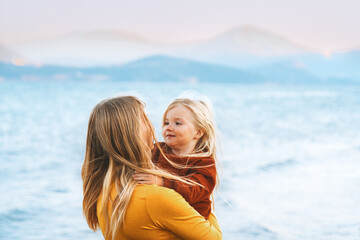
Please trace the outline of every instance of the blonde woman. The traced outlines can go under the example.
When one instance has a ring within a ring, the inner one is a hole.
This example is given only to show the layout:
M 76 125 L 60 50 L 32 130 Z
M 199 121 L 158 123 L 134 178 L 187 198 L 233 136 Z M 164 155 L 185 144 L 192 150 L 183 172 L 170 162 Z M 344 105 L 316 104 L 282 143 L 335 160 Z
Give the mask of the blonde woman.
M 154 138 L 154 130 L 144 111 L 144 104 L 134 96 L 124 96 L 101 101 L 93 110 L 90 116 L 88 127 L 85 158 L 82 169 L 83 191 L 84 195 L 83 204 L 83 210 L 89 227 L 95 231 L 100 228 L 106 240 L 123 239 L 218 239 L 222 238 L 216 219 L 206 220 L 184 200 L 182 196 L 173 190 L 155 185 L 148 185 L 140 184 L 132 177 L 135 171 L 152 174 L 162 177 L 179 181 L 190 184 L 195 184 L 190 181 L 168 173 L 155 166 L 151 160 L 151 150 Z

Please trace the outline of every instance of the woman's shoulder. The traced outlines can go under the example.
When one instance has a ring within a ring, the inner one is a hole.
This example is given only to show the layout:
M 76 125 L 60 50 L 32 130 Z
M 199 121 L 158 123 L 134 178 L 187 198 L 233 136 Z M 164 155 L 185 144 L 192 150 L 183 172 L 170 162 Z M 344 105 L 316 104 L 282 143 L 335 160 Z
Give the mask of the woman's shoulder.
M 172 189 L 155 185 L 142 185 L 139 189 L 144 192 L 143 196 L 145 199 L 147 210 L 151 216 L 157 219 L 166 216 L 175 216 L 190 207 L 183 197 L 178 193 Z
M 142 184 L 137 187 L 137 191 L 136 191 L 139 197 L 141 197 L 145 198 L 148 205 L 154 205 L 161 206 L 168 205 L 171 201 L 176 201 L 180 198 L 178 197 L 182 198 L 181 195 L 172 189 L 155 185 L 142 185 Z
M 140 184 L 137 188 L 137 191 L 142 195 L 148 199 L 161 198 L 166 198 L 171 197 L 178 194 L 178 193 L 171 189 L 164 187 L 158 186 L 153 184 L 153 185 L 144 184 Z

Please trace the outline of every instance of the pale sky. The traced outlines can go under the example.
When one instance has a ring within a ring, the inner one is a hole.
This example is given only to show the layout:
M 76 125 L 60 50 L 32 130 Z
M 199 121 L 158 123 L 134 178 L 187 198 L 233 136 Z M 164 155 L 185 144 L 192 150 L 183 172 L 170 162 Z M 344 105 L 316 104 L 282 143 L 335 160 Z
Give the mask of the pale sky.
M 360 49 L 360 0 L 250 0 L 177 0 L 84 0 L 0 0 L 0 43 L 9 44 L 59 36 L 78 31 L 101 30 L 122 30 L 136 33 L 149 38 L 162 41 L 177 42 L 205 39 L 239 25 L 254 25 L 285 37 L 296 43 L 321 50 L 341 51 L 355 49 Z

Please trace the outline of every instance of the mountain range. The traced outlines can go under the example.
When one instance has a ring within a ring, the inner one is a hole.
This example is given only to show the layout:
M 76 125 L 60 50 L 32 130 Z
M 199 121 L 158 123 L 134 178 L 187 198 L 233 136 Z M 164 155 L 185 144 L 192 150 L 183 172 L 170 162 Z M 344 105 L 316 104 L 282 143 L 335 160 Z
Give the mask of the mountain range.
M 194 84 L 206 82 L 239 83 L 263 83 L 286 84 L 358 84 L 359 80 L 344 78 L 321 78 L 311 74 L 292 64 L 286 63 L 265 66 L 247 70 L 247 71 L 229 67 L 209 64 L 183 59 L 167 57 L 159 55 L 145 58 L 119 66 L 103 67 L 89 67 L 85 68 L 73 67 L 51 66 L 17 66 L 12 64 L 0 63 L 0 79 L 15 80 L 59 80 L 64 81 L 69 80 L 92 81 L 131 81 L 135 82 L 154 81 L 181 82 L 189 84 Z
M 117 31 L 102 31 L 75 33 L 61 37 L 12 45 L 8 46 L 12 50 L 21 54 L 26 62 L 34 64 L 46 64 L 68 66 L 105 66 L 122 64 L 142 58 L 154 55 L 164 55 L 201 61 L 209 63 L 232 65 L 237 67 L 250 64 L 251 59 L 268 58 L 298 54 L 303 54 L 312 52 L 310 49 L 300 46 L 291 42 L 285 38 L 264 30 L 255 27 L 247 26 L 238 27 L 217 35 L 207 40 L 187 43 L 166 43 L 159 41 L 153 41 L 132 33 Z
M 183 59 L 179 59 L 162 56 L 152 56 L 146 58 L 128 63 L 120 66 L 102 67 L 89 67 L 85 68 L 57 66 L 18 66 L 4 63 L 0 63 L 0 77 L 6 79 L 15 80 L 19 79 L 24 80 L 103 80 L 128 81 L 173 81 L 195 84 L 199 82 L 215 82 L 220 80 L 224 82 L 231 82 L 248 83 L 261 82 L 261 78 L 257 75 L 233 68 L 202 63 Z
M 133 33 L 118 31 L 103 31 L 76 33 L 57 38 L 6 46 L 0 44 L 0 77 L 7 78 L 17 75 L 14 70 L 27 76 L 50 76 L 60 78 L 72 77 L 80 80 L 85 76 L 97 76 L 96 79 L 180 81 L 196 82 L 201 81 L 256 82 L 322 83 L 327 82 L 360 82 L 360 51 L 355 51 L 325 55 L 313 49 L 296 44 L 285 38 L 265 30 L 250 26 L 241 26 L 217 35 L 207 40 L 187 43 L 167 43 L 151 40 Z M 26 65 L 26 67 L 11 66 L 11 63 L 17 65 Z

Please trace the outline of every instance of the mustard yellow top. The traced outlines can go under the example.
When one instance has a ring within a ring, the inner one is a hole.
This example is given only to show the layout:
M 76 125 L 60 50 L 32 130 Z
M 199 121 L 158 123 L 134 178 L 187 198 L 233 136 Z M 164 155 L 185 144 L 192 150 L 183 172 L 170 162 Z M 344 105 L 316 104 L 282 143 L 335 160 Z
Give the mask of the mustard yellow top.
M 127 207 L 124 223 L 120 227 L 119 235 L 115 239 L 127 240 L 134 239 L 144 240 L 148 239 L 165 240 L 172 239 L 170 240 L 182 239 L 205 240 L 222 239 L 222 235 L 217 221 L 214 215 L 210 214 L 209 221 L 202 216 L 187 203 L 182 196 L 173 190 L 155 185 L 147 185 L 139 184 L 135 189 L 132 195 L 128 208 Z M 102 198 L 100 194 L 97 204 L 97 213 L 99 224 L 105 239 L 111 240 L 105 236 L 105 221 L 101 213 L 101 206 Z M 111 198 L 115 200 L 116 194 L 116 190 L 114 186 L 111 193 Z

